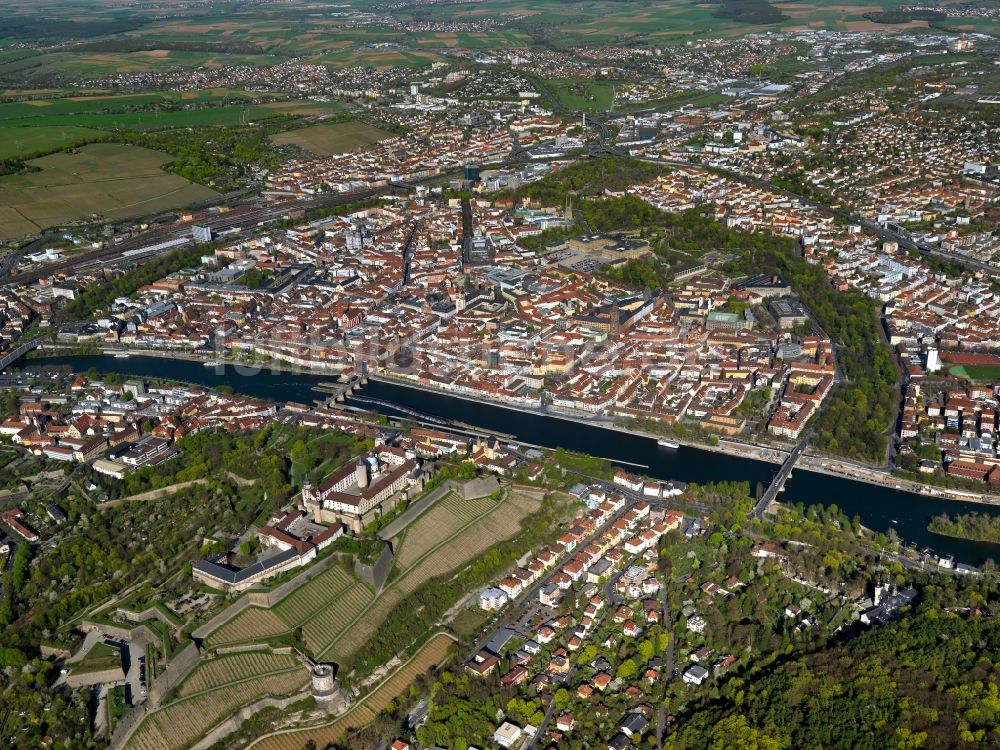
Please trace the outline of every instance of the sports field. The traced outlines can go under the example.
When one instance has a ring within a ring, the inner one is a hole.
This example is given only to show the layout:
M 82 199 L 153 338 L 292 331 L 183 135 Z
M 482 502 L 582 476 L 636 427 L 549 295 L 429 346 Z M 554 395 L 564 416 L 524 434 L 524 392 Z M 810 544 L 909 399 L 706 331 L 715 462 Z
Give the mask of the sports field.
M 168 156 L 151 150 L 126 145 L 101 143 L 88 145 L 73 153 L 57 153 L 30 161 L 41 171 L 0 177 L 0 239 L 8 239 L 96 214 L 111 220 L 161 211 L 212 198 L 216 195 L 214 191 L 163 171 L 162 166 L 170 160 Z
M 295 145 L 320 156 L 326 156 L 343 153 L 367 144 L 389 138 L 391 134 L 362 122 L 352 121 L 313 126 L 284 132 L 272 137 L 273 142 L 280 145 Z
M 1000 382 L 1000 365 L 970 365 L 956 365 L 949 368 L 949 373 L 956 377 L 965 378 L 974 381 L 996 381 Z
M 453 640 L 444 634 L 436 634 L 407 662 L 349 711 L 332 723 L 315 728 L 285 732 L 264 737 L 248 746 L 254 750 L 301 750 L 311 738 L 317 747 L 324 747 L 337 741 L 353 728 L 360 728 L 372 721 L 393 700 L 402 695 L 417 676 L 441 664 L 445 659 Z

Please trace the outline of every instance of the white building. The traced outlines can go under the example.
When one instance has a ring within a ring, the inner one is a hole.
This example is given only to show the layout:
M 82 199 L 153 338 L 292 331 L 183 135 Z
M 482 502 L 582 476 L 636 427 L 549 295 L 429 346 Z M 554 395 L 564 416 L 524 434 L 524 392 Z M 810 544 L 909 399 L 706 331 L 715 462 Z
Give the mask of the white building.
M 707 669 L 699 665 L 694 665 L 683 673 L 683 681 L 686 683 L 696 685 L 701 685 L 708 677 L 709 673 Z
M 479 601 L 480 608 L 486 611 L 492 611 L 502 608 L 508 601 L 508 597 L 506 593 L 498 588 L 492 587 L 486 589 L 480 594 Z

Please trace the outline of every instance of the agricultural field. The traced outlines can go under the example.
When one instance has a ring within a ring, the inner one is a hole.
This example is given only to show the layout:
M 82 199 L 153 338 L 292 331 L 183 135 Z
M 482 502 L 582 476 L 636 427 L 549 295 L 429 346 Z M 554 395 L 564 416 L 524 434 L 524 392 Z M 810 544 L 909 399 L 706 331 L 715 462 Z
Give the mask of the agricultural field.
M 311 641 L 307 632 L 307 641 L 320 659 L 337 661 L 342 664 L 350 664 L 365 645 L 376 633 L 378 626 L 401 600 L 431 579 L 452 572 L 478 557 L 496 543 L 512 536 L 518 529 L 523 519 L 538 509 L 540 503 L 535 499 L 519 495 L 513 495 L 493 504 L 493 510 L 462 525 L 454 524 L 452 533 L 426 548 L 416 544 L 416 535 L 409 540 L 419 553 L 410 565 L 351 623 L 336 635 L 324 634 L 324 638 Z
M 427 511 L 405 528 L 392 542 L 396 555 L 395 565 L 400 568 L 408 568 L 427 550 L 433 548 L 470 522 L 486 515 L 496 509 L 497 503 L 489 498 L 481 498 L 466 502 L 456 493 L 452 492 L 441 498 Z
M 126 95 L 67 96 L 60 98 L 34 98 L 0 104 L 0 121 L 4 121 L 63 115 L 103 113 L 124 113 L 140 108 L 153 108 L 172 105 L 211 104 L 237 99 L 250 98 L 248 93 L 232 89 L 207 89 L 196 91 L 172 92 Z
M 369 603 L 373 595 L 370 589 L 342 567 L 334 565 L 291 593 L 271 609 L 249 607 L 208 637 L 212 646 L 255 641 L 280 636 L 302 626 L 308 642 L 310 633 L 314 639 L 331 629 L 336 632 Z
M 360 121 L 351 121 L 313 126 L 284 132 L 273 137 L 272 142 L 281 145 L 294 145 L 320 156 L 327 156 L 344 153 L 370 143 L 383 140 L 391 136 L 391 134 Z
M 90 144 L 73 153 L 57 153 L 28 162 L 40 171 L 0 177 L 0 239 L 8 239 L 96 214 L 111 220 L 157 212 L 212 198 L 216 195 L 214 191 L 163 171 L 162 166 L 171 160 L 168 156 L 151 150 L 118 144 Z
M 198 91 L 171 92 L 129 95 L 104 95 L 38 98 L 0 103 L 0 159 L 22 159 L 70 146 L 101 140 L 105 131 L 125 130 L 148 131 L 176 128 L 233 126 L 262 121 L 283 115 L 312 116 L 335 113 L 344 110 L 339 102 L 318 102 L 297 99 L 265 101 L 258 104 L 252 103 L 248 93 L 231 89 L 207 89 Z
M 285 114 L 297 116 L 317 116 L 334 114 L 345 111 L 345 105 L 337 101 L 319 101 L 308 99 L 302 100 L 292 100 L 276 102 L 270 102 L 260 105 L 261 109 L 271 110 Z
M 52 115 L 43 112 L 29 119 L 5 121 L 8 126 L 21 125 L 23 129 L 34 129 L 40 127 L 60 127 L 77 126 L 105 130 L 157 130 L 171 128 L 235 126 L 278 115 L 280 111 L 255 105 L 226 105 L 224 106 L 199 108 L 173 111 L 165 110 L 153 110 L 125 112 L 60 114 Z
M 496 543 L 513 535 L 524 518 L 539 509 L 539 500 L 516 494 L 499 501 L 481 499 L 466 503 L 453 493 L 444 497 L 406 528 L 398 539 L 397 575 L 376 598 L 371 589 L 342 568 L 331 567 L 283 599 L 272 609 L 249 607 L 208 637 L 209 646 L 259 641 L 280 636 L 300 627 L 307 645 L 318 658 L 347 665 L 375 634 L 380 623 L 403 598 L 434 577 L 448 573 L 476 558 Z
M 177 693 L 180 698 L 207 690 L 214 689 L 235 682 L 297 667 L 301 664 L 296 657 L 290 654 L 278 654 L 260 651 L 225 655 L 202 662 L 181 685 Z
M 272 55 L 249 55 L 210 51 L 197 51 L 154 49 L 126 52 L 72 51 L 59 48 L 29 57 L 24 57 L 0 63 L 0 79 L 15 79 L 23 86 L 63 85 L 77 81 L 87 81 L 119 73 L 141 73 L 161 71 L 176 67 L 216 69 L 230 65 L 269 66 L 282 62 L 285 58 Z
M 230 644 L 259 641 L 278 636 L 285 633 L 288 629 L 284 622 L 270 609 L 250 606 L 209 636 L 209 645 L 213 647 Z
M 193 694 L 148 713 L 125 744 L 126 750 L 184 750 L 200 739 L 215 726 L 232 715 L 238 708 L 248 705 L 266 696 L 285 696 L 295 694 L 306 686 L 310 678 L 304 666 L 231 683 L 225 686 Z
M 451 638 L 443 634 L 436 634 L 422 647 L 413 658 L 402 666 L 348 712 L 330 724 L 315 728 L 286 732 L 265 737 L 250 745 L 253 750 L 301 750 L 311 738 L 318 747 L 323 747 L 340 739 L 342 735 L 352 728 L 361 727 L 372 721 L 392 701 L 402 695 L 417 676 L 440 665 L 447 657 L 449 648 L 453 642 Z
M 413 68 L 427 67 L 443 59 L 440 55 L 428 50 L 405 47 L 373 47 L 364 45 L 358 46 L 354 45 L 316 57 L 312 62 L 338 67 L 366 66 L 381 69 L 394 67 Z
M 358 65 L 423 67 L 440 58 L 434 49 L 454 46 L 472 49 L 535 46 L 544 42 L 566 45 L 612 43 L 672 44 L 703 36 L 733 36 L 769 30 L 824 27 L 841 30 L 884 28 L 864 18 L 865 12 L 898 7 L 898 0 L 852 4 L 830 0 L 761 4 L 763 9 L 741 9 L 740 18 L 723 18 L 715 15 L 725 3 L 691 2 L 674 0 L 653 4 L 640 0 L 584 0 L 570 4 L 556 0 L 486 0 L 471 4 L 426 4 L 393 10 L 397 18 L 472 22 L 517 15 L 521 19 L 498 31 L 408 34 L 398 29 L 354 25 L 347 21 L 314 13 L 300 3 L 205 6 L 196 17 L 158 16 L 153 7 L 130 7 L 125 11 L 106 0 L 91 3 L 85 16 L 75 6 L 45 1 L 36 5 L 17 0 L 7 12 L 46 20 L 33 25 L 36 37 L 47 39 L 70 36 L 91 40 L 78 49 L 9 50 L 0 57 L 0 81 L 14 73 L 39 86 L 67 80 L 95 77 L 112 72 L 139 72 L 177 67 L 215 67 L 231 64 L 265 66 L 299 55 L 310 62 L 339 66 Z M 361 0 L 350 5 L 353 11 L 373 10 L 378 0 Z M 394 47 L 372 46 L 394 42 Z
M 0 160 L 19 158 L 29 155 L 57 149 L 98 139 L 101 134 L 89 128 L 74 126 L 56 126 L 8 127 L 5 122 L 0 121 Z

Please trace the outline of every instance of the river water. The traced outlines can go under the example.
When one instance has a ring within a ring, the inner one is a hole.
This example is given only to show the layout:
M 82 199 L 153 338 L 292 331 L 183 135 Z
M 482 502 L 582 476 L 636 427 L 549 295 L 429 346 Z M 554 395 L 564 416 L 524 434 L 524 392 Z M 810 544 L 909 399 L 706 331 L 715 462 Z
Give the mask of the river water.
M 713 481 L 749 481 L 752 491 L 758 482 L 766 487 L 778 469 L 774 464 L 683 446 L 677 449 L 663 449 L 652 439 L 551 416 L 519 411 L 480 401 L 472 401 L 392 383 L 372 381 L 359 394 L 366 400 L 355 405 L 394 416 L 410 416 L 407 412 L 367 402 L 369 398 L 488 430 L 515 436 L 518 440 L 552 448 L 561 447 L 631 464 L 630 470 L 660 479 L 702 483 Z M 942 513 L 986 512 L 1000 516 L 1000 507 L 940 499 L 795 468 L 779 500 L 788 503 L 836 505 L 850 517 L 858 515 L 865 526 L 882 532 L 894 528 L 905 541 L 970 564 L 979 564 L 987 557 L 1000 558 L 1000 546 L 934 535 L 925 528 L 932 516 Z M 100 371 L 147 378 L 161 378 L 213 387 L 224 385 L 249 396 L 310 404 L 324 395 L 314 390 L 319 383 L 335 379 L 333 375 L 326 376 L 233 367 L 209 367 L 187 360 L 137 356 L 126 358 L 99 356 L 50 357 L 22 362 L 22 366 L 61 365 L 80 371 L 93 367 Z

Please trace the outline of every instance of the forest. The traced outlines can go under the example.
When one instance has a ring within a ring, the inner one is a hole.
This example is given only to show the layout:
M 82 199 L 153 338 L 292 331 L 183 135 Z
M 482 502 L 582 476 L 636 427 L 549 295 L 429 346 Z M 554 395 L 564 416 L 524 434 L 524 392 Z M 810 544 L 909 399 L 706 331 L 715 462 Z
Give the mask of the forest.
M 269 139 L 270 127 L 256 126 L 252 127 L 204 128 L 177 128 L 154 131 L 120 131 L 112 134 L 109 139 L 119 142 L 166 152 L 174 158 L 168 170 L 190 181 L 223 189 L 231 189 L 242 185 L 256 167 L 275 167 L 278 161 Z M 268 119 L 268 124 L 275 127 L 291 118 L 287 116 L 276 115 Z
M 615 156 L 606 156 L 598 158 L 581 160 L 537 181 L 523 186 L 506 196 L 518 200 L 528 198 L 546 205 L 562 205 L 568 198 L 602 195 L 607 191 L 620 191 L 632 185 L 654 179 L 666 171 L 664 167 Z
M 985 512 L 981 513 L 972 513 L 951 515 L 943 514 L 934 517 L 928 525 L 928 530 L 934 533 L 959 538 L 988 542 L 1000 545 L 1000 517 Z
M 19 736 L 23 747 L 38 747 L 47 733 L 64 747 L 83 748 L 104 746 L 89 736 L 87 693 L 57 694 L 51 687 L 59 673 L 53 661 L 40 657 L 41 643 L 70 648 L 72 624 L 88 610 L 104 606 L 109 599 L 128 590 L 148 590 L 155 601 L 190 590 L 190 563 L 218 546 L 223 548 L 253 523 L 261 523 L 291 497 L 292 485 L 307 475 L 320 476 L 327 466 L 338 465 L 357 453 L 363 444 L 343 432 L 319 433 L 291 426 L 275 425 L 248 435 L 206 431 L 179 440 L 182 453 L 164 464 L 139 470 L 118 481 L 89 470 L 84 475 L 112 500 L 194 479 L 202 481 L 151 501 L 134 501 L 98 508 L 72 490 L 60 501 L 68 516 L 67 531 L 55 546 L 40 548 L 18 545 L 0 595 L 0 735 L 10 710 L 43 719 Z M 11 726 L 20 724 L 14 713 Z
M 676 730 L 665 739 L 664 747 L 673 750 L 716 747 L 772 749 L 791 747 L 870 748 L 920 748 L 997 747 L 1000 741 L 1000 625 L 995 618 L 962 617 L 942 610 L 933 593 L 914 615 L 861 632 L 858 636 L 809 653 L 789 657 L 777 654 L 692 703 L 677 717 Z

